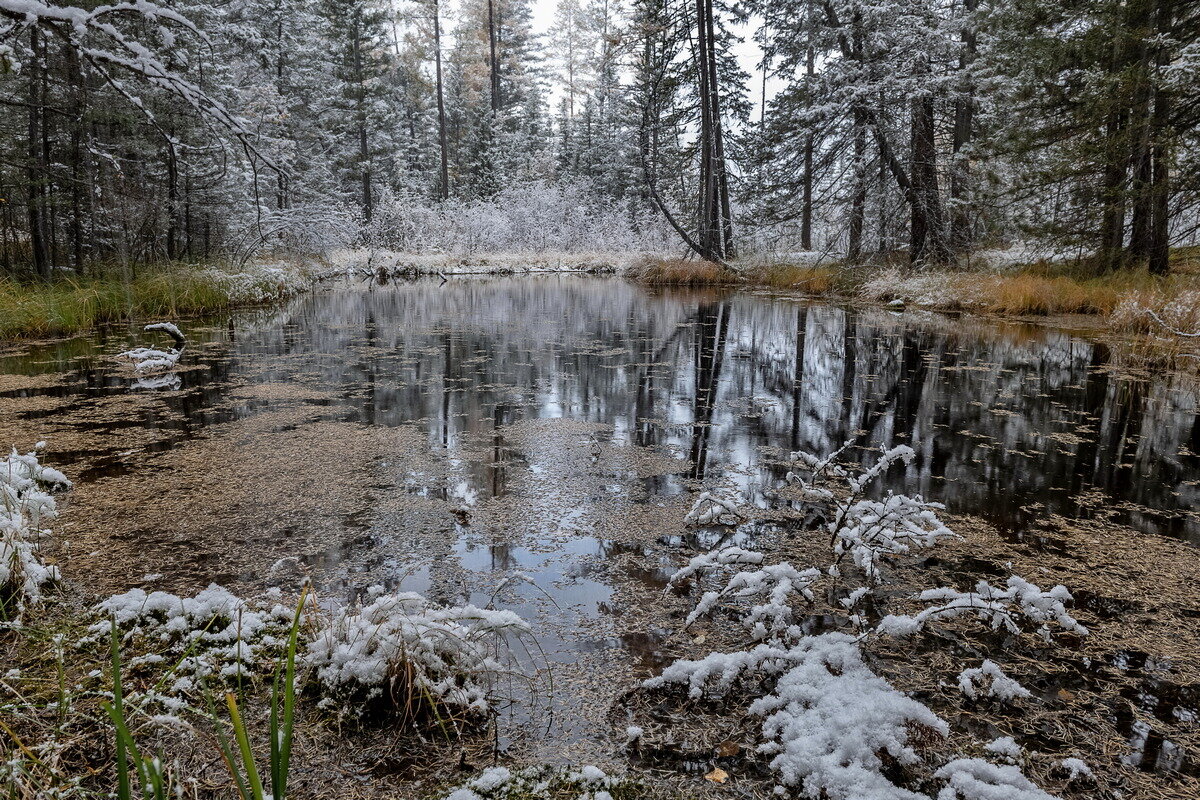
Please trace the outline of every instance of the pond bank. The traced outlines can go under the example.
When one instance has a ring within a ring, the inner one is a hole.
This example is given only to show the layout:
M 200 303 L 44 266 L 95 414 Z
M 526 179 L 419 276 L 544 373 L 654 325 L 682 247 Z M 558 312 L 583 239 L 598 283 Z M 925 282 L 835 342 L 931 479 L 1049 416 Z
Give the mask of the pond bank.
M 126 269 L 115 268 L 82 276 L 68 273 L 47 282 L 0 279 L 0 339 L 67 335 L 87 331 L 101 324 L 211 314 L 239 307 L 271 305 L 307 290 L 319 272 L 311 265 L 287 260 L 250 264 L 239 270 L 183 265 L 144 266 Z
M 734 264 L 732 269 L 708 262 L 680 259 L 643 259 L 625 273 L 636 282 L 651 286 L 722 287 L 755 287 L 801 293 L 807 296 L 882 304 L 895 308 L 914 307 L 935 311 L 964 312 L 1009 317 L 1034 317 L 1086 315 L 1105 319 L 1112 330 L 1161 339 L 1167 353 L 1180 345 L 1178 332 L 1200 332 L 1200 259 L 1194 247 L 1174 251 L 1171 274 L 1162 278 L 1149 275 L 1144 269 L 1120 271 L 1091 277 L 1070 264 L 1037 264 L 1000 270 L 985 269 L 945 271 L 905 270 L 887 266 L 846 267 L 841 265 L 769 264 Z

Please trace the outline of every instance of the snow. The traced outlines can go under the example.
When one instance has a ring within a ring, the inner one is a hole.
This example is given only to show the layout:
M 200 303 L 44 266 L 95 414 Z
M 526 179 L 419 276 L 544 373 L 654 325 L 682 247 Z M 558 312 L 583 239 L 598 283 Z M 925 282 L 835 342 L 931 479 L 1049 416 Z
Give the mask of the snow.
M 770 763 L 782 786 L 801 789 L 805 797 L 835 800 L 916 800 L 923 796 L 897 786 L 882 774 L 881 752 L 902 764 L 914 764 L 919 760 L 908 744 L 911 726 L 921 726 L 946 736 L 950 728 L 927 707 L 903 694 L 865 666 L 856 638 L 837 632 L 804 638 L 791 647 L 760 645 L 746 652 L 714 653 L 698 661 L 677 661 L 642 686 L 653 689 L 672 684 L 686 684 L 692 697 L 730 694 L 738 681 L 778 675 L 774 690 L 752 702 L 748 713 L 763 718 L 761 752 L 773 756 Z
M 54 519 L 57 515 L 57 505 L 52 491 L 70 488 L 71 482 L 59 471 L 42 464 L 36 452 L 21 454 L 14 449 L 0 464 L 0 592 L 11 592 L 16 599 L 16 609 L 9 624 L 18 624 L 27 606 L 39 604 L 43 599 L 43 589 L 60 578 L 58 568 L 43 562 L 39 543 L 50 535 L 50 531 L 41 527 L 43 522 Z
M 1023 751 L 1011 736 L 1006 736 L 997 738 L 985 745 L 985 750 L 992 753 L 1006 757 L 1015 761 L 1020 759 Z
M 421 695 L 472 712 L 486 712 L 490 706 L 489 683 L 507 668 L 494 654 L 502 650 L 503 636 L 529 633 L 529 626 L 511 611 L 436 606 L 416 593 L 371 592 L 373 600 L 368 606 L 343 608 L 326 615 L 309 605 L 301 639 L 300 665 L 311 670 L 311 681 L 319 690 L 324 708 L 337 707 L 353 715 L 363 712 L 367 703 L 395 687 L 392 680 L 404 675 Z M 95 609 L 103 618 L 90 628 L 95 641 L 106 639 L 114 620 L 124 641 L 143 641 L 156 652 L 179 658 L 176 680 L 167 694 L 186 695 L 195 691 L 197 679 L 218 676 L 233 681 L 243 674 L 272 668 L 288 636 L 295 609 L 278 603 L 277 592 L 255 600 L 245 600 L 216 584 L 190 597 L 136 588 L 100 602 Z
M 980 686 L 986 684 L 984 694 L 1006 702 L 1011 702 L 1017 698 L 1026 699 L 1032 697 L 1031 693 L 1015 680 L 1007 676 L 994 661 L 985 659 L 980 667 L 965 669 L 958 675 L 958 684 L 962 692 L 972 700 L 978 699 Z
M 687 525 L 710 525 L 716 523 L 727 525 L 734 525 L 741 516 L 733 502 L 714 493 L 705 491 L 699 495 L 684 520 Z
M 316 678 L 328 695 L 341 700 L 345 706 L 359 706 L 384 694 L 398 677 L 410 682 L 414 691 L 472 712 L 486 712 L 490 706 L 489 681 L 506 670 L 491 654 L 503 645 L 505 636 L 529 634 L 532 629 L 512 611 L 481 609 L 471 605 L 460 607 L 438 607 L 412 591 L 378 595 L 367 606 L 346 608 L 336 613 L 308 643 L 303 662 L 316 669 Z
M 1061 767 L 1068 772 L 1068 782 L 1083 779 L 1093 779 L 1094 775 L 1091 769 L 1087 763 L 1080 759 L 1075 757 L 1070 757 L 1061 761 Z
M 1054 622 L 1062 629 L 1085 637 L 1089 631 L 1068 613 L 1064 604 L 1072 599 L 1068 590 L 1060 584 L 1047 591 L 1015 575 L 1008 578 L 1006 590 L 993 587 L 986 581 L 979 581 L 974 592 L 963 592 L 947 587 L 923 591 L 918 597 L 921 601 L 941 601 L 938 605 L 931 606 L 912 616 L 889 615 L 882 620 L 877 629 L 881 633 L 894 636 L 906 636 L 921 631 L 932 619 L 943 618 L 949 619 L 972 613 L 989 624 L 993 630 L 1003 627 L 1013 634 L 1021 633 L 1020 622 L 1022 618 L 1038 624 L 1037 633 L 1047 641 L 1051 640 L 1050 622 Z
M 789 601 L 794 593 L 811 602 L 813 595 L 810 586 L 820 578 L 820 571 L 814 568 L 798 571 L 789 562 L 765 566 L 757 571 L 741 571 L 732 576 L 721 592 L 706 592 L 685 622 L 685 628 L 693 624 L 697 619 L 710 613 L 722 599 L 729 597 L 744 598 L 767 597 L 767 601 L 753 606 L 743 620 L 744 625 L 751 630 L 754 639 L 760 640 L 781 635 L 792 624 L 793 616 Z
M 946 780 L 949 784 L 937 794 L 937 800 L 1056 800 L 1053 796 L 1040 789 L 1027 778 L 1018 767 L 1011 765 L 996 765 L 980 758 L 961 758 L 950 762 L 936 772 L 934 777 Z

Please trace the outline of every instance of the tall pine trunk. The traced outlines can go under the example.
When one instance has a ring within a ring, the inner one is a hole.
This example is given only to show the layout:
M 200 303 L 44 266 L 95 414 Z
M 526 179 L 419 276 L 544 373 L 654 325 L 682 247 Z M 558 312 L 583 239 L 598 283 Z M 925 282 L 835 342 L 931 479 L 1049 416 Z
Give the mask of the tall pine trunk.
M 27 209 L 30 243 L 35 271 L 41 278 L 50 278 L 50 257 L 47 247 L 44 212 L 44 184 L 46 177 L 42 139 L 42 91 L 43 83 L 40 73 L 43 68 L 38 27 L 33 25 L 30 29 L 31 58 L 29 66 L 27 136 Z
M 440 157 L 440 185 L 439 190 L 441 198 L 445 200 L 449 198 L 448 145 L 444 92 L 441 41 L 439 0 L 433 0 L 434 36 L 438 126 Z

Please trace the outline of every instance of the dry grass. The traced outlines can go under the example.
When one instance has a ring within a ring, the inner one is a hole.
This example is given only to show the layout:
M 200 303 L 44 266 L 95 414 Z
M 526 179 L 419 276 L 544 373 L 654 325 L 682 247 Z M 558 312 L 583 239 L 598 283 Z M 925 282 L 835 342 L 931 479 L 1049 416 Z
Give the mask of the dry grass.
M 99 324 L 157 317 L 171 317 L 217 312 L 239 304 L 228 282 L 216 270 L 195 266 L 172 264 L 131 271 L 120 269 L 98 271 L 88 276 L 69 275 L 46 282 L 0 278 L 0 339 L 71 334 L 90 329 Z M 265 278 L 252 294 L 263 297 L 287 293 L 273 278 Z
M 757 281 L 772 288 L 797 291 L 812 295 L 826 295 L 842 293 L 849 288 L 849 276 L 846 271 L 830 266 L 774 265 L 766 268 Z
M 726 285 L 740 282 L 739 275 L 722 266 L 708 261 L 683 259 L 647 258 L 633 265 L 627 274 L 631 279 L 648 285 L 663 286 L 697 286 Z

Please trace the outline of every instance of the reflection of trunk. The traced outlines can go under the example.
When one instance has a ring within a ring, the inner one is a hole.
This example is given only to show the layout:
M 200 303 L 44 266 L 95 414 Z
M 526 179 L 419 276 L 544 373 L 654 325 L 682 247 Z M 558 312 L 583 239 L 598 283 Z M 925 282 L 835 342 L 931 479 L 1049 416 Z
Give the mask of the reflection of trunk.
M 698 311 L 698 320 L 695 329 L 695 381 L 692 442 L 690 455 L 692 466 L 690 476 L 699 481 L 704 479 L 713 410 L 718 387 L 729 321 L 728 309 L 724 303 L 703 305 Z
M 802 391 L 804 376 L 805 337 L 807 322 L 807 309 L 802 306 L 797 309 L 795 344 L 796 351 L 792 395 L 792 449 L 797 450 L 801 448 L 800 433 L 800 423 L 802 408 Z
M 439 5 L 438 0 L 433 0 L 434 39 L 439 143 L 440 153 L 440 196 L 444 200 L 449 198 L 448 155 L 448 145 L 444 97 Z

